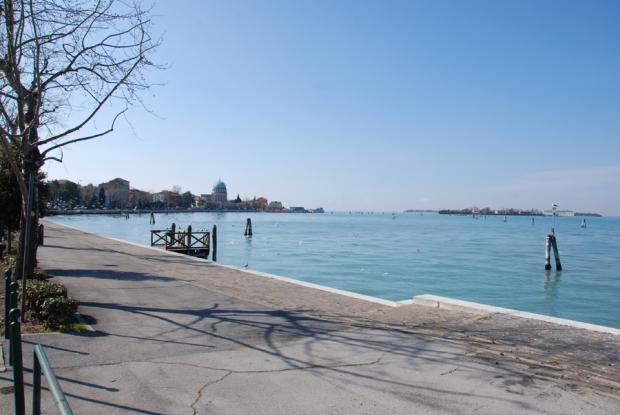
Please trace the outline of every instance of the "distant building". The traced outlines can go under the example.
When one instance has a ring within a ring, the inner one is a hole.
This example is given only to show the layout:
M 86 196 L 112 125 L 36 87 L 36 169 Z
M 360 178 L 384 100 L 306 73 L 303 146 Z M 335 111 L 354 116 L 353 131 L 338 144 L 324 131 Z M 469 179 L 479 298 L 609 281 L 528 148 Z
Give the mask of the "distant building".
M 305 213 L 306 211 L 304 207 L 297 207 L 291 206 L 289 210 L 294 213 Z
M 99 188 L 103 188 L 105 192 L 105 205 L 114 208 L 124 208 L 128 207 L 130 201 L 129 200 L 130 182 L 121 178 L 117 178 L 101 184 L 100 183 Z
M 181 200 L 181 196 L 177 193 L 172 191 L 163 191 L 164 194 L 165 192 L 166 199 L 166 203 L 168 207 L 176 207 L 180 204 Z
M 262 197 L 258 197 L 253 200 L 253 205 L 262 210 L 263 209 L 265 209 L 268 205 L 268 201 L 266 198 Z
M 574 211 L 566 210 L 557 210 L 556 212 L 556 216 L 569 217 L 575 216 L 575 212 Z M 549 216 L 553 216 L 553 211 L 551 210 L 544 210 L 542 215 Z
M 120 178 L 116 178 L 106 183 L 101 184 L 106 186 L 115 187 L 122 189 L 129 190 L 130 188 L 130 182 L 124 179 Z
M 181 200 L 181 196 L 178 193 L 166 190 L 165 190 L 158 193 L 154 193 L 152 196 L 153 203 L 160 203 L 169 208 L 173 208 L 178 206 Z
M 283 206 L 281 202 L 279 201 L 273 201 L 268 204 L 268 209 L 271 210 L 282 210 L 283 208 Z
M 226 185 L 220 180 L 216 184 L 213 189 L 212 195 L 212 199 L 214 202 L 225 203 L 228 201 Z
M 152 202 L 155 203 L 165 203 L 166 199 L 166 197 L 164 193 L 162 192 L 158 192 L 160 193 L 154 193 L 152 196 Z
M 133 207 L 142 208 L 149 206 L 152 200 L 152 196 L 149 192 L 143 191 L 136 189 L 129 189 L 129 207 Z

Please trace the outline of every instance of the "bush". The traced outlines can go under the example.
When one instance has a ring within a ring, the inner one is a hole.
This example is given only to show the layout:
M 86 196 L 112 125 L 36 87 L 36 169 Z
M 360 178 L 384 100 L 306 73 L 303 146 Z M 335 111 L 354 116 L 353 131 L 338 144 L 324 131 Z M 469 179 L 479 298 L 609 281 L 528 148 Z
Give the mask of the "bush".
M 79 303 L 78 301 L 72 298 L 62 297 L 54 297 L 48 298 L 43 302 L 40 312 L 41 318 L 47 328 L 63 328 L 68 326 L 71 322 L 73 315 L 76 313 Z
M 40 280 L 26 280 L 26 298 L 27 308 L 35 319 L 44 321 L 45 319 L 41 314 L 44 307 L 43 305 L 46 300 L 54 298 L 67 298 L 66 288 L 61 284 Z
M 42 323 L 48 328 L 59 329 L 69 327 L 73 316 L 77 310 L 79 303 L 77 300 L 67 297 L 67 293 L 66 289 L 62 284 L 43 280 L 26 280 L 26 299 L 27 307 L 34 319 Z

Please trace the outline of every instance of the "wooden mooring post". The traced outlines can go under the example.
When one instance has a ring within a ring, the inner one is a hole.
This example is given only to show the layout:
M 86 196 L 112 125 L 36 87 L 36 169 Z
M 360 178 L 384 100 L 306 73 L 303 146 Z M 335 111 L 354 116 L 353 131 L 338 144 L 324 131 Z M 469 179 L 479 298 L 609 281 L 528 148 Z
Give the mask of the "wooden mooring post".
M 553 251 L 555 262 L 556 271 L 560 271 L 562 270 L 556 238 L 554 234 L 548 234 L 546 238 L 545 265 L 545 270 L 551 270 L 550 255 L 551 257 L 551 248 Z
M 252 236 L 253 232 L 252 231 L 252 226 L 251 219 L 249 218 L 247 218 L 245 232 L 244 231 L 244 236 Z
M 217 226 L 213 224 L 212 235 L 212 258 L 213 262 L 217 262 Z
M 189 255 L 192 242 L 192 226 L 190 225 L 189 224 L 187 230 L 186 234 L 187 242 L 186 242 L 188 249 L 187 247 L 187 252 Z

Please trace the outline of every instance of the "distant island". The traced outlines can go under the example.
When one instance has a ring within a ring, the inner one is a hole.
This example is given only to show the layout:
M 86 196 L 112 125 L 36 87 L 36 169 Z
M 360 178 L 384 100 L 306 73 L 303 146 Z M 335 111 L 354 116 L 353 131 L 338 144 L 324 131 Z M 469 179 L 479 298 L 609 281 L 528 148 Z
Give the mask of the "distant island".
M 121 178 L 117 178 L 98 185 L 89 184 L 84 186 L 69 180 L 53 180 L 47 182 L 47 215 L 70 214 L 107 214 L 141 212 L 158 212 L 177 211 L 208 212 L 212 211 L 229 212 L 241 211 L 252 212 L 305 213 L 324 213 L 323 208 L 307 209 L 301 206 L 286 207 L 279 201 L 268 201 L 266 197 L 241 198 L 238 193 L 236 197 L 229 201 L 227 186 L 220 180 L 216 183 L 210 194 L 204 194 L 196 195 L 189 191 L 182 192 L 180 186 L 175 186 L 170 190 L 164 190 L 157 192 L 149 192 L 131 187 L 129 181 Z
M 488 207 L 482 208 L 472 207 L 474 208 L 454 209 L 441 209 L 437 211 L 439 214 L 458 215 L 490 216 L 496 215 L 507 216 L 553 216 L 554 212 L 551 210 L 525 209 L 506 208 L 498 209 L 492 209 Z M 575 216 L 602 217 L 602 215 L 597 213 L 586 213 L 576 212 L 569 210 L 556 210 L 555 212 L 556 216 L 570 217 Z M 413 212 L 415 210 L 407 210 L 409 211 Z

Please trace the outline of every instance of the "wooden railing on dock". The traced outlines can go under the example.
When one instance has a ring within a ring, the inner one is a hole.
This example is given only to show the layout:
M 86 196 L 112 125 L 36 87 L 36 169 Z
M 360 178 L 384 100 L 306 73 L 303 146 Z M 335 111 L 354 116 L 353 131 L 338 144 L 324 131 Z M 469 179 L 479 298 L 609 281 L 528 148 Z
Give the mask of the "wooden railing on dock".
M 205 258 L 209 257 L 210 247 L 210 233 L 206 231 L 193 232 L 190 225 L 186 231 L 182 230 L 177 230 L 173 227 L 172 229 L 156 230 L 151 230 L 151 246 L 162 246 L 167 250 Z

